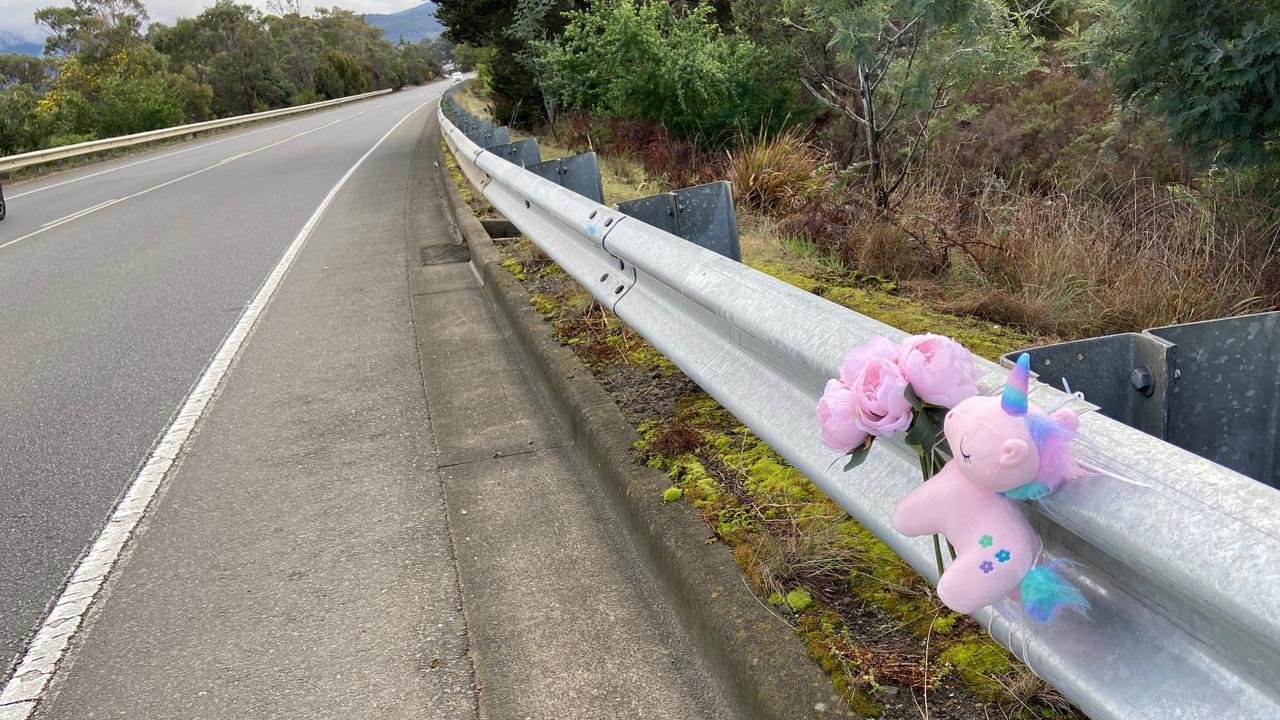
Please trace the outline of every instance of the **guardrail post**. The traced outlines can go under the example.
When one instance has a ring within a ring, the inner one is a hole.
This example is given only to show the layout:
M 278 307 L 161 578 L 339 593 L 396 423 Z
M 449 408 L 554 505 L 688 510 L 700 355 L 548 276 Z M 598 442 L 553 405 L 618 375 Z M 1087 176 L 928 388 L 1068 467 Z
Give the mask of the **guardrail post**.
M 541 162 L 539 145 L 536 139 L 524 139 L 505 144 L 495 145 L 484 148 L 485 150 L 522 167 L 527 167 Z
M 478 144 L 484 132 L 492 129 L 493 125 L 488 120 L 480 119 L 468 116 L 464 123 L 464 133 L 474 142 Z
M 736 261 L 742 261 L 731 184 L 725 180 L 707 184 L 618 203 L 619 210 L 645 223 L 666 231 Z
M 484 129 L 472 136 L 472 140 L 483 148 L 498 145 L 510 144 L 510 138 L 509 129 L 505 126 L 497 126 Z
M 539 176 L 557 183 L 566 189 L 576 193 L 603 205 L 604 201 L 603 190 L 598 158 L 595 152 L 588 152 L 564 158 L 550 160 L 526 166 L 527 170 Z
M 1280 450 L 1275 439 L 1280 423 L 1280 379 L 1275 372 L 1275 359 L 1280 352 L 1280 311 L 1254 315 L 1184 324 L 1057 344 L 1028 349 L 1036 371 L 1048 384 L 1057 385 L 1065 379 L 1073 391 L 1080 391 L 1107 416 L 1276 488 L 1280 488 Z

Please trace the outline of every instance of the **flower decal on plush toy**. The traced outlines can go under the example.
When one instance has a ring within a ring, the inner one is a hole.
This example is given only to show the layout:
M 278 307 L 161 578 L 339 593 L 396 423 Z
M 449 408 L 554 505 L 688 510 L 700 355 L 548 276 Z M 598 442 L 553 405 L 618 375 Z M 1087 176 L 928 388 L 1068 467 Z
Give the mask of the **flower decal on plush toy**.
M 989 574 L 993 571 L 995 567 L 993 563 L 989 561 L 983 561 L 979 566 L 980 570 L 985 574 Z
M 1009 561 L 1011 557 L 1010 551 L 1006 549 L 1002 549 L 996 553 L 995 557 L 1000 563 L 1004 563 Z
M 990 548 L 993 544 L 993 539 L 991 535 L 983 535 L 978 542 L 979 546 L 983 548 Z

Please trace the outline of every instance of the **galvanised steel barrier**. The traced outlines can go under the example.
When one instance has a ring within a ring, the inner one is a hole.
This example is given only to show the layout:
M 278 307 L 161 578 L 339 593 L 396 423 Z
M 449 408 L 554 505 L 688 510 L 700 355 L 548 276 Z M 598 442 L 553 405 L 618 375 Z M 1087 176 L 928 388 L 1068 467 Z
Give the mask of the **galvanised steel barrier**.
M 997 639 L 1092 718 L 1127 719 L 1262 720 L 1280 718 L 1280 491 L 1091 411 L 1081 418 L 1081 434 L 1091 442 L 1082 458 L 1100 471 L 1027 508 L 1043 538 L 1046 557 L 1065 557 L 1077 563 L 1071 575 L 1093 606 L 1087 618 L 1065 613 L 1048 626 L 1027 622 L 1011 600 L 981 611 L 975 618 Z M 480 148 L 446 117 L 447 96 L 438 115 L 444 137 L 464 173 L 489 202 L 603 304 L 646 339 L 927 579 L 938 580 L 931 539 L 901 537 L 889 524 L 895 503 L 920 483 L 917 457 L 902 443 L 877 442 L 863 466 L 845 473 L 836 453 L 821 445 L 814 408 L 827 378 L 836 376 L 845 351 L 880 334 L 898 340 L 905 333 L 794 287 L 577 194 Z M 984 392 L 999 389 L 1008 371 L 981 359 Z M 1063 393 L 1035 381 L 1031 399 L 1043 406 L 1059 401 Z M 1077 397 L 1068 407 L 1093 409 Z
M 392 92 L 389 88 L 362 94 L 314 103 L 178 126 L 122 136 L 73 144 L 8 156 L 0 157 L 0 173 L 5 173 L 31 166 L 111 150 L 135 146 L 190 134 L 228 127 L 340 105 L 367 98 Z

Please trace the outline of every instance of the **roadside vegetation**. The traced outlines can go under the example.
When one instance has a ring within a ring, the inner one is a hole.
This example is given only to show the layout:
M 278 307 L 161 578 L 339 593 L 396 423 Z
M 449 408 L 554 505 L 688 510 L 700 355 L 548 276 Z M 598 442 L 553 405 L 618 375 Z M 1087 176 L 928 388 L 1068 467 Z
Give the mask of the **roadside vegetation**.
M 195 17 L 179 19 L 174 25 L 147 23 L 148 13 L 141 0 L 73 0 L 69 6 L 52 6 L 36 11 L 35 20 L 49 32 L 43 58 L 16 54 L 0 55 L 0 156 L 334 98 L 422 82 L 442 75 L 442 54 L 450 44 L 391 44 L 359 15 L 337 8 L 322 8 L 303 16 L 299 2 L 278 2 L 274 13 L 266 15 L 251 5 L 219 0 Z
M 1088 336 L 1275 308 L 1280 300 L 1280 273 L 1272 251 L 1280 235 L 1280 15 L 1264 0 L 1186 6 L 1146 0 L 978 0 L 962 3 L 922 0 L 851 4 L 809 0 L 739 0 L 710 4 L 597 0 L 578 10 L 554 0 L 500 0 L 504 13 L 476 0 L 441 0 L 440 18 L 479 73 L 479 84 L 498 120 L 536 130 L 564 147 L 594 149 L 639 167 L 656 191 L 719 179 L 733 180 L 739 206 L 760 219 L 756 226 L 775 245 L 800 247 L 833 272 L 887 278 L 900 292 L 939 309 L 1051 338 Z

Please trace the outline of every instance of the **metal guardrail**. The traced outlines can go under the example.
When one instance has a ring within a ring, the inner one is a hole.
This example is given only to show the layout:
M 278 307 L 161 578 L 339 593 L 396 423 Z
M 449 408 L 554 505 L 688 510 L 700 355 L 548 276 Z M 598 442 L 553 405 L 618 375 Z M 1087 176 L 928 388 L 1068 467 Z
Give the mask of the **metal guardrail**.
M 389 88 L 363 94 L 303 105 L 166 128 L 123 136 L 73 144 L 8 156 L 0 158 L 0 173 L 10 172 L 30 166 L 168 139 L 194 133 L 217 129 L 339 105 L 362 99 L 392 92 Z
M 975 617 L 999 641 L 1094 719 L 1256 720 L 1280 717 L 1280 492 L 1092 411 L 1081 418 L 1081 432 L 1094 447 L 1082 453 L 1086 461 L 1124 479 L 1099 474 L 1065 487 L 1044 504 L 1027 508 L 1044 540 L 1045 555 L 1077 561 L 1073 577 L 1093 606 L 1088 618 L 1065 614 L 1046 626 L 1023 621 L 1016 604 L 1006 600 Z M 935 583 L 938 575 L 930 539 L 901 537 L 889 524 L 894 504 L 920 482 L 917 458 L 904 444 L 880 441 L 857 471 L 844 473 L 835 453 L 821 445 L 814 408 L 827 378 L 836 376 L 846 349 L 880 335 L 898 339 L 905 333 L 756 271 L 577 194 L 482 149 L 448 120 L 442 103 L 439 124 L 462 171 L 492 205 L 617 316 L 647 340 L 921 574 Z M 979 359 L 985 392 L 999 389 L 1008 372 L 994 363 Z M 1036 381 L 1032 399 L 1044 406 L 1063 397 L 1060 392 Z

